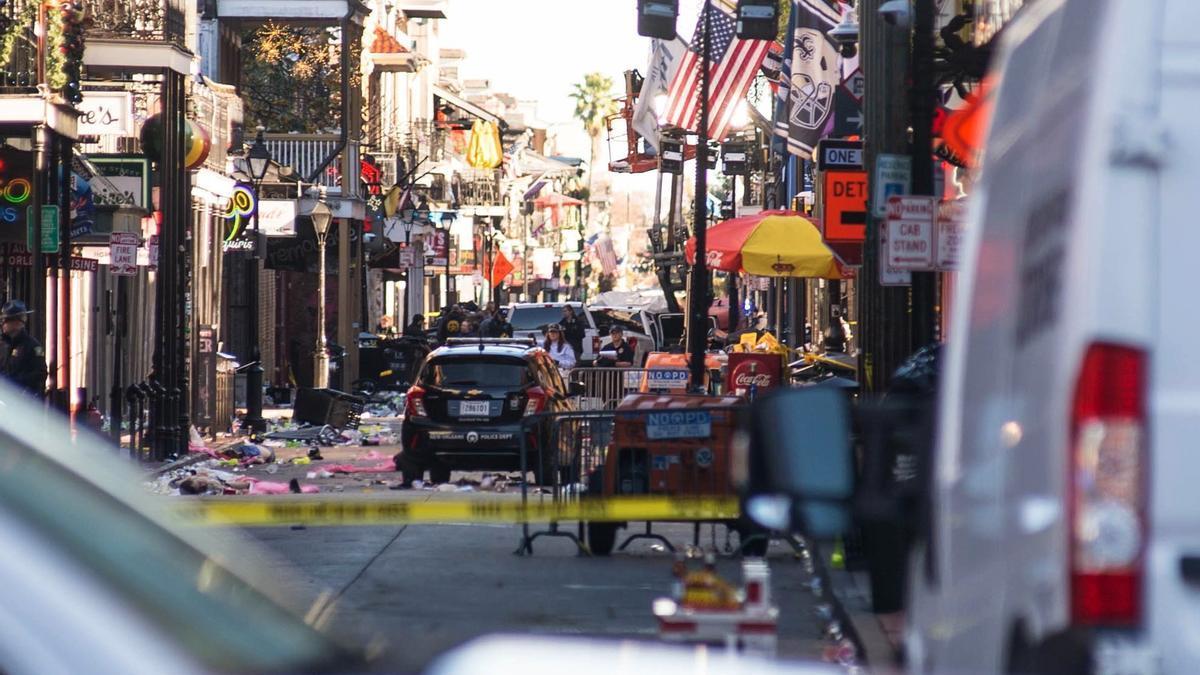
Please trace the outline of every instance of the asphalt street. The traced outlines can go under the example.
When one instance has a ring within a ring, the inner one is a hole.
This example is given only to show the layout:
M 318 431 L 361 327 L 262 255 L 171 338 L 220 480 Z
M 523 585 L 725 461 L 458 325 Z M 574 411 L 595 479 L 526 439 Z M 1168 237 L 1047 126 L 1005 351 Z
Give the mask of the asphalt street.
M 639 540 L 609 557 L 583 557 L 569 539 L 537 539 L 532 557 L 515 555 L 522 534 L 519 525 L 423 524 L 369 527 L 251 528 L 242 531 L 285 563 L 274 582 L 295 607 L 305 608 L 318 624 L 377 653 L 381 670 L 418 672 L 437 655 L 472 638 L 491 633 L 576 635 L 656 640 L 656 622 L 650 610 L 653 599 L 670 595 L 672 554 L 655 540 Z M 299 479 L 304 484 L 320 486 L 321 493 L 300 498 L 339 499 L 351 494 L 382 499 L 427 500 L 478 498 L 518 499 L 517 488 L 510 486 L 505 493 L 482 493 L 478 488 L 391 490 L 399 475 L 387 472 L 357 473 L 314 479 L 305 478 L 327 464 L 357 460 L 360 465 L 378 464 L 377 458 L 395 449 L 351 447 L 322 449 L 326 462 L 277 466 L 269 476 L 264 467 L 251 467 L 248 474 L 271 480 Z M 823 622 L 817 615 L 808 576 L 790 548 L 778 541 L 769 551 L 774 598 L 781 611 L 779 653 L 784 658 L 816 659 L 821 655 Z M 693 540 L 691 524 L 661 524 L 654 527 L 681 551 Z M 740 566 L 737 558 L 721 558 L 718 571 L 731 582 L 740 582 Z M 714 550 L 714 526 L 702 526 L 701 547 Z M 715 526 L 715 549 L 725 551 L 727 541 L 724 526 Z M 482 474 L 454 474 L 455 481 L 480 483 Z M 303 456 L 304 449 L 280 450 L 280 457 Z M 638 522 L 621 534 L 643 530 Z

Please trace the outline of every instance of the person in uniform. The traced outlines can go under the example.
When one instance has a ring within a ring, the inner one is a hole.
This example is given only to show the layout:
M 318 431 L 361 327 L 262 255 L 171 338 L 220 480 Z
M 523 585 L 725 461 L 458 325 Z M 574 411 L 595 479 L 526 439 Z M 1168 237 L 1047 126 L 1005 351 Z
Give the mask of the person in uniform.
M 0 376 L 38 397 L 43 397 L 45 393 L 47 370 L 43 348 L 36 338 L 29 334 L 26 327 L 29 311 L 24 303 L 18 300 L 12 300 L 0 307 L 0 339 L 3 343 L 3 349 L 0 353 Z

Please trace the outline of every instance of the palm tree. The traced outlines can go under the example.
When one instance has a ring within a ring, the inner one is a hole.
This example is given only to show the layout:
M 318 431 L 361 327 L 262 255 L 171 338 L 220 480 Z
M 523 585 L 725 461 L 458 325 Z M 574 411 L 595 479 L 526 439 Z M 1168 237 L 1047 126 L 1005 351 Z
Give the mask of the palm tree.
M 612 92 L 613 86 L 612 78 L 597 72 L 584 74 L 583 82 L 574 85 L 575 89 L 571 96 L 576 102 L 574 114 L 583 124 L 591 142 L 587 184 L 588 195 L 587 218 L 590 218 L 590 198 L 597 157 L 600 153 L 600 138 L 606 127 L 606 117 L 616 112 L 618 107 Z

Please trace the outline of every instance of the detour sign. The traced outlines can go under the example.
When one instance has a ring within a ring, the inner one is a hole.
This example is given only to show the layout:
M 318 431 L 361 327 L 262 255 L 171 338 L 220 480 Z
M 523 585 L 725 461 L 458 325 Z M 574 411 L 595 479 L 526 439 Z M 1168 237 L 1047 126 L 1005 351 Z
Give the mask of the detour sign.
M 826 171 L 824 175 L 823 200 L 823 209 L 824 237 L 827 241 L 850 242 L 863 242 L 865 238 L 867 197 L 868 191 L 867 175 L 865 171 Z

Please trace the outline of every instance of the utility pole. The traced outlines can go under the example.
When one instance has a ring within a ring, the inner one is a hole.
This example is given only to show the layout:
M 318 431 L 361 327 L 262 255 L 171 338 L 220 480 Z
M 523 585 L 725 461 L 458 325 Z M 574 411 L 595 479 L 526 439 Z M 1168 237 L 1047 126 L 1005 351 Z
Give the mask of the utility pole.
M 909 90 L 906 81 L 909 35 L 908 31 L 888 24 L 877 12 L 883 0 L 860 0 L 861 64 L 865 77 L 864 114 L 864 154 L 869 175 L 873 181 L 876 158 L 881 154 L 907 154 L 909 150 L 907 132 L 909 117 L 907 103 Z M 885 287 L 880 284 L 880 241 L 881 219 L 874 216 L 874 195 L 870 195 L 862 272 L 858 285 L 859 295 L 860 384 L 864 393 L 878 393 L 885 389 L 891 374 L 911 349 L 909 334 L 909 289 L 904 287 Z
M 708 275 L 706 262 L 707 252 L 707 185 L 709 98 L 710 84 L 709 79 L 711 20 L 711 0 L 705 0 L 702 7 L 702 34 L 697 41 L 701 48 L 700 73 L 700 91 L 696 169 L 694 218 L 693 225 L 696 247 L 688 299 L 690 317 L 688 335 L 688 348 L 692 388 L 698 392 L 704 389 L 706 347 L 707 343 L 707 317 Z
M 912 44 L 912 94 L 911 109 L 912 131 L 912 189 L 914 195 L 934 195 L 934 173 L 932 129 L 936 91 L 934 53 L 935 45 L 934 34 L 935 12 L 933 0 L 916 0 L 914 8 L 914 32 Z M 912 352 L 937 340 L 937 272 L 917 272 L 912 274 Z

